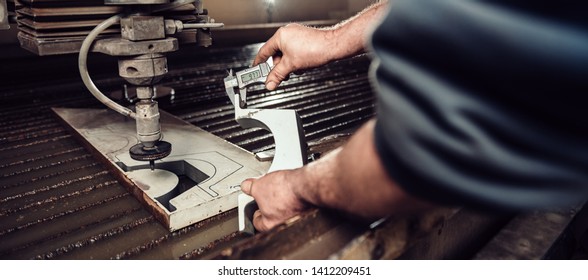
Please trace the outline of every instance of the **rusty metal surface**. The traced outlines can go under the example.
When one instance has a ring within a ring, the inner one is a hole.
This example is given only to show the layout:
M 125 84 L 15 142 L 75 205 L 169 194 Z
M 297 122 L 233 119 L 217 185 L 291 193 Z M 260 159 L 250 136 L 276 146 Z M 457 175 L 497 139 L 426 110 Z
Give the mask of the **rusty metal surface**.
M 408 217 L 392 217 L 376 223 L 368 230 L 362 234 L 356 237 L 336 253 L 331 255 L 329 259 L 346 260 L 363 260 L 396 259 L 418 242 L 421 242 L 423 238 L 432 232 L 439 232 L 447 220 L 452 218 L 459 209 L 445 208 L 437 208 L 421 215 Z
M 218 255 L 213 258 L 218 259 L 325 259 L 342 248 L 356 236 L 363 232 L 368 226 L 357 223 L 352 223 L 334 213 L 315 209 L 309 211 L 302 215 L 291 219 L 284 224 L 276 227 L 270 231 L 264 234 L 259 234 L 252 237 L 239 244 L 224 250 Z
M 409 247 L 398 257 L 401 259 L 469 259 L 485 245 L 514 215 L 510 213 L 489 213 L 476 211 L 468 209 L 461 209 L 449 218 L 445 220 L 420 240 Z
M 572 240 L 577 238 L 572 231 L 578 227 L 584 227 L 581 232 L 585 232 L 586 222 L 580 222 L 576 220 L 588 218 L 588 208 L 580 212 L 581 207 L 577 206 L 566 209 L 559 209 L 547 211 L 534 211 L 519 215 L 511 221 L 485 246 L 474 257 L 474 259 L 497 259 L 508 260 L 521 259 L 526 260 L 549 259 L 566 259 L 572 256 L 574 242 L 581 241 L 581 237 L 576 240 Z M 557 246 L 559 243 L 572 243 L 571 246 Z

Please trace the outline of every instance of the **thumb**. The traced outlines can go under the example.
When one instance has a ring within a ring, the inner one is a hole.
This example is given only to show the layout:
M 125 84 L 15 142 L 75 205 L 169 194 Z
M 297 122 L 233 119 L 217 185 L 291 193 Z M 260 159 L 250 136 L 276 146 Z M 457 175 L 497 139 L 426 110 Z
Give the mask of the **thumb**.
M 267 218 L 263 216 L 260 210 L 258 210 L 254 213 L 253 218 L 253 224 L 256 229 L 261 232 L 263 232 L 267 231 L 271 228 L 268 224 Z
M 240 186 L 241 190 L 246 194 L 251 196 L 251 193 L 253 181 L 255 179 L 247 179 L 243 181 Z

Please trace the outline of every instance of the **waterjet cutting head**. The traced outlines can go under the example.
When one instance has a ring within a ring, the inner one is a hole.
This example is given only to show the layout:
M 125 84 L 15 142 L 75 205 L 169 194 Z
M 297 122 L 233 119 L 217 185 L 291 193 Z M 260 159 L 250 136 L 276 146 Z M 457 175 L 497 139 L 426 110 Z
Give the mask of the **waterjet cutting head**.
M 202 7 L 202 1 L 197 0 L 189 1 L 151 0 L 105 0 L 105 4 L 126 5 L 124 13 L 115 15 L 96 26 L 83 41 L 80 51 L 79 62 L 80 73 L 85 85 L 97 99 L 112 109 L 136 120 L 137 137 L 140 143 L 132 147 L 129 151 L 131 158 L 141 161 L 149 161 L 152 171 L 154 167 L 154 161 L 168 156 L 171 152 L 171 144 L 161 140 L 162 136 L 159 119 L 158 103 L 154 100 L 155 94 L 153 86 L 163 78 L 168 72 L 166 53 L 178 50 L 179 46 L 178 39 L 172 35 L 190 30 L 197 30 L 196 41 L 202 46 L 209 46 L 211 42 L 210 37 L 210 28 L 220 28 L 224 24 L 215 22 L 207 16 L 207 12 Z M 140 101 L 135 104 L 135 112 L 111 100 L 98 90 L 89 76 L 87 65 L 87 55 L 90 50 L 118 57 L 119 75 L 131 84 L 137 86 L 137 97 Z M 178 20 L 166 19 L 159 12 L 173 9 L 187 4 L 195 6 L 194 23 L 186 24 Z M 99 34 L 117 23 L 121 29 L 120 37 L 99 39 L 95 41 Z

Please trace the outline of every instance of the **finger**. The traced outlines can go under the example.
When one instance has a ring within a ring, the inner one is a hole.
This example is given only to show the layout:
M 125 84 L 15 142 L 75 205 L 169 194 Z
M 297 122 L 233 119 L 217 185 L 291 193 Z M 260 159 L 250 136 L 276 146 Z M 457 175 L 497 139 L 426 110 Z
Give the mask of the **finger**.
M 240 187 L 243 192 L 248 195 L 251 195 L 252 189 L 253 179 L 246 179 L 241 183 Z
M 254 60 L 253 66 L 257 65 L 263 62 L 267 61 L 268 58 L 274 56 L 280 49 L 278 44 L 278 40 L 276 35 L 274 35 L 260 48 Z
M 260 210 L 258 210 L 254 213 L 253 218 L 253 224 L 256 229 L 261 232 L 264 232 L 269 230 L 271 228 L 267 227 L 267 226 L 265 222 L 266 221 L 262 214 Z
M 282 81 L 286 80 L 288 76 L 291 72 L 292 71 L 288 65 L 287 61 L 283 61 L 286 59 L 282 59 L 279 64 L 275 65 L 275 66 L 270 72 L 266 80 L 266 88 L 269 90 L 275 90 L 279 85 Z
M 282 56 L 280 52 L 279 51 L 278 54 L 276 54 L 272 57 L 273 61 L 274 68 L 277 64 L 279 64 L 282 59 Z M 289 80 L 290 76 L 291 75 L 288 75 L 282 80 L 285 81 Z M 266 80 L 267 82 L 267 79 Z

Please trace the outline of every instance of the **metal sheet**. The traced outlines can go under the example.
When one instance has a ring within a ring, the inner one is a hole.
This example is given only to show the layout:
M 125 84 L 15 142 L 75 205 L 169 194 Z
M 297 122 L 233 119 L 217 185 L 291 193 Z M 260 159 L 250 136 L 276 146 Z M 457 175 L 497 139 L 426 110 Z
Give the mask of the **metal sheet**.
M 62 29 L 78 29 L 82 27 L 86 27 L 90 29 L 94 27 L 104 21 L 106 18 L 94 19 L 81 20 L 69 21 L 63 21 L 43 22 L 35 21 L 29 18 L 23 18 L 19 19 L 19 23 L 34 29 L 37 30 Z
M 88 15 L 112 15 L 123 11 L 122 7 L 95 6 L 93 7 L 62 7 L 40 8 L 36 8 L 24 7 L 19 9 L 19 13 L 29 16 L 34 17 L 50 17 L 65 16 Z
M 161 116 L 161 122 L 164 139 L 173 144 L 170 156 L 156 162 L 156 167 L 170 171 L 180 176 L 187 176 L 197 184 L 168 201 L 170 205 L 165 205 L 137 186 L 136 176 L 131 176 L 128 172 L 148 168 L 148 164 L 131 159 L 127 150 L 137 142 L 134 121 L 125 118 L 112 111 L 104 109 L 54 109 L 55 112 L 96 150 L 107 159 L 109 163 L 130 180 L 133 193 L 139 194 L 138 198 L 148 205 L 153 206 L 161 219 L 171 231 L 179 229 L 236 207 L 240 183 L 246 178 L 259 176 L 265 173 L 269 167 L 269 162 L 257 162 L 254 155 L 207 132 L 163 112 Z
M 69 37 L 78 41 L 82 41 L 85 36 L 87 36 L 90 30 L 78 30 L 62 31 L 64 32 L 58 31 L 52 31 L 36 30 L 24 25 L 18 26 L 21 31 L 30 35 L 37 38 L 37 41 L 42 40 L 45 38 L 55 38 L 59 39 L 59 37 Z M 103 35 L 110 35 L 115 34 L 115 35 L 120 33 L 120 28 L 111 28 L 106 30 L 101 33 Z

